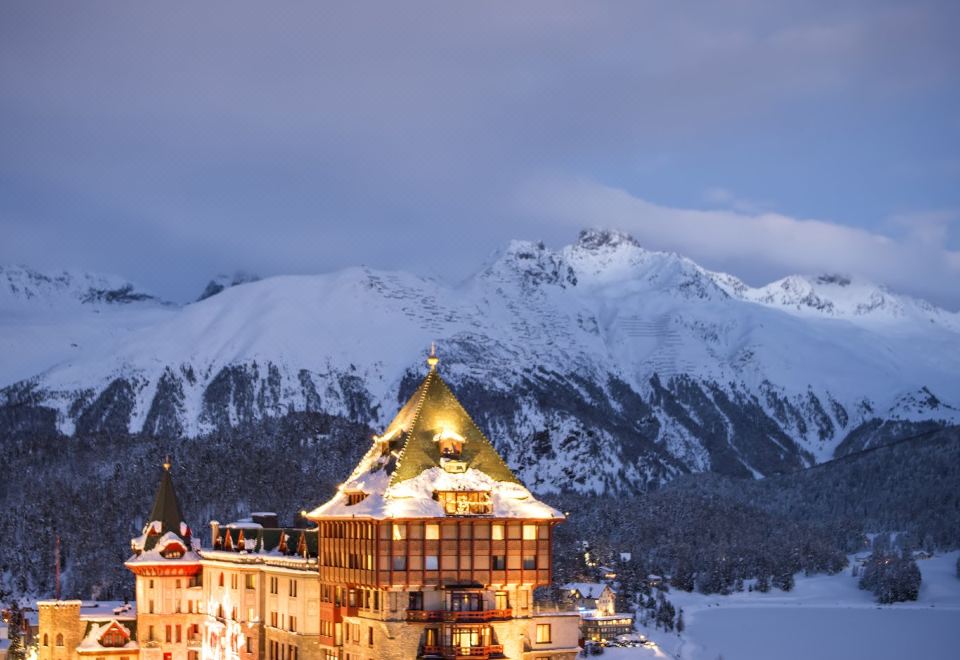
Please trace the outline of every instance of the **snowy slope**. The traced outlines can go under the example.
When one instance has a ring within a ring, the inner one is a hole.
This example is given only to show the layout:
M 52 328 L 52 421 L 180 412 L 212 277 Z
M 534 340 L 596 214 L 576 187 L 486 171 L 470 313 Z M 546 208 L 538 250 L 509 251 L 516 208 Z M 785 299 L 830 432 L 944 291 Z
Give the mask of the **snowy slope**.
M 55 429 L 67 434 L 95 432 L 191 435 L 304 410 L 322 411 L 381 427 L 422 373 L 424 349 L 437 340 L 443 372 L 514 467 L 536 491 L 566 483 L 589 490 L 658 481 L 687 470 L 761 475 L 794 469 L 829 458 L 844 439 L 868 423 L 960 422 L 960 316 L 855 279 L 791 277 L 754 290 L 730 275 L 709 272 L 679 255 L 646 251 L 628 236 L 614 232 L 586 231 L 575 244 L 554 252 L 541 244 L 515 241 L 469 280 L 455 287 L 405 273 L 353 268 L 325 275 L 276 277 L 237 285 L 179 309 L 147 298 L 123 303 L 83 302 L 86 289 L 116 290 L 124 284 L 73 276 L 62 286 L 19 283 L 0 299 L 0 347 L 16 358 L 0 366 L 6 404 L 55 410 Z

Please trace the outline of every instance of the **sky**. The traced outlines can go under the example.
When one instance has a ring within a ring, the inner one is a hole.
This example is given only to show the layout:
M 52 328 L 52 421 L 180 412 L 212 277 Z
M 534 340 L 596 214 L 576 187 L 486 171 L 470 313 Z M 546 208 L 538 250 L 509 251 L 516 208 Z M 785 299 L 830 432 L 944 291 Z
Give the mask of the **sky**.
M 542 240 L 555 248 L 572 242 L 585 226 L 626 230 L 647 248 L 680 252 L 710 269 L 732 272 L 755 286 L 792 273 L 837 272 L 861 276 L 960 310 L 960 2 L 718 0 L 710 2 L 348 2 L 71 3 L 11 0 L 0 4 L 0 264 L 21 263 L 41 270 L 80 269 L 121 275 L 170 300 L 190 301 L 215 273 L 318 273 L 354 265 L 406 270 L 451 281 L 467 277 L 511 239 Z

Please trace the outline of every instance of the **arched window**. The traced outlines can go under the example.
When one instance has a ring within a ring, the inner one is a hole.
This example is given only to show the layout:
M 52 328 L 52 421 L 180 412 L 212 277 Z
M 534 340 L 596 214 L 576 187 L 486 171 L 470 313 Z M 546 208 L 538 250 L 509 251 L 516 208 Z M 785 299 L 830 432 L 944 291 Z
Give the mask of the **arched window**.
M 45 633 L 43 637 L 43 646 L 49 646 L 49 638 L 47 633 Z
M 58 633 L 55 640 L 56 644 L 56 646 L 63 646 L 63 635 L 60 633 Z

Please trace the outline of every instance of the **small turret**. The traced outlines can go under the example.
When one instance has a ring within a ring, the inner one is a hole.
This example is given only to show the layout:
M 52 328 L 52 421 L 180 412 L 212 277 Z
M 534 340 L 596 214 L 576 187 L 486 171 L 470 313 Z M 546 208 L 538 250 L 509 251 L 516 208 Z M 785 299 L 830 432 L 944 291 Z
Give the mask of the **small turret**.
M 141 535 L 131 540 L 131 548 L 137 558 L 144 553 L 154 551 L 164 559 L 179 559 L 192 550 L 192 531 L 185 521 L 175 490 L 170 470 L 172 465 L 168 456 L 162 465 L 163 469 L 159 486 L 149 515 Z

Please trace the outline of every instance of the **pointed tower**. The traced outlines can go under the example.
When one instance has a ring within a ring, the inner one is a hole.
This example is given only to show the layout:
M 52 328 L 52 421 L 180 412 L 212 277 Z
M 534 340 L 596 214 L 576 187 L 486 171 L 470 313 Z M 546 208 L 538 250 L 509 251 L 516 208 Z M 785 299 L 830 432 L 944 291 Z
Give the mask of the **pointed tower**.
M 168 458 L 164 463 L 160 482 L 151 511 L 141 535 L 131 540 L 132 555 L 124 565 L 136 575 L 137 632 L 140 648 L 140 660 L 198 660 L 203 620 L 193 604 L 202 598 L 200 558 L 189 527 L 184 519 L 170 472 L 171 464 Z
M 321 606 L 321 643 L 331 651 L 366 657 L 374 647 L 381 657 L 526 657 L 525 648 L 560 658 L 576 657 L 576 620 L 558 620 L 557 637 L 545 636 L 534 619 L 533 589 L 550 583 L 552 528 L 564 519 L 561 513 L 536 499 L 514 474 L 441 377 L 436 352 L 431 349 L 426 377 L 380 436 L 374 436 L 371 448 L 332 498 L 306 516 L 319 526 Z M 359 629 L 370 630 L 362 641 L 348 631 Z

